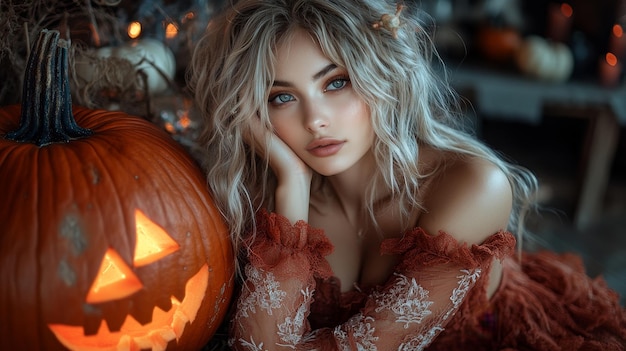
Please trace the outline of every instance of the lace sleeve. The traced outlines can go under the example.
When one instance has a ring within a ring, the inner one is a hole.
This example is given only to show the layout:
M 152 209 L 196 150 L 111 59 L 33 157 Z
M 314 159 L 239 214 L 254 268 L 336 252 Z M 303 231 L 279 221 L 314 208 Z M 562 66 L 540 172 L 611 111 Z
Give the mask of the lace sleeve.
M 491 241 L 498 241 L 493 236 L 482 245 L 461 245 L 445 232 L 435 236 L 428 235 L 418 228 L 405 234 L 404 238 L 386 240 L 382 246 L 382 253 L 399 255 L 402 259 L 393 275 L 386 284 L 371 292 L 364 307 L 346 322 L 334 328 L 311 330 L 306 319 L 308 315 L 314 287 L 314 276 L 326 276 L 330 274 L 329 268 L 320 264 L 322 255 L 330 253 L 329 242 L 310 236 L 309 241 L 314 247 L 327 249 L 316 253 L 314 249 L 295 249 L 283 246 L 274 253 L 264 247 L 263 255 L 268 253 L 278 260 L 251 260 L 246 269 L 247 278 L 236 311 L 233 323 L 231 345 L 238 350 L 272 350 L 279 349 L 318 350 L 421 350 L 431 343 L 458 309 L 468 292 L 487 272 L 493 258 L 502 254 Z

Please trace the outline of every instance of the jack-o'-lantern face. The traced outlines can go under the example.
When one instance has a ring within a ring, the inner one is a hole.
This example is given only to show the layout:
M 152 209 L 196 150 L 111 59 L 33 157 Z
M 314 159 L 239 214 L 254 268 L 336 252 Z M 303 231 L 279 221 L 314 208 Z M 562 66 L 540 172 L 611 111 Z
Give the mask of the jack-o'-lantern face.
M 0 350 L 136 350 L 140 349 L 197 350 L 206 345 L 226 314 L 234 283 L 234 256 L 226 225 L 209 192 L 204 174 L 190 154 L 168 134 L 147 120 L 118 111 L 95 110 L 71 104 L 68 61 L 69 41 L 60 39 L 59 31 L 42 30 L 31 52 L 25 72 L 23 103 L 0 108 L 0 300 Z
M 181 301 L 171 295 L 171 308 L 165 311 L 157 306 L 153 307 L 150 323 L 140 324 L 131 314 L 127 315 L 118 331 L 110 331 L 103 321 L 94 335 L 85 335 L 84 327 L 59 324 L 49 324 L 49 327 L 61 343 L 71 350 L 106 350 L 130 345 L 142 349 L 164 349 L 170 341 L 180 338 L 187 323 L 193 323 L 206 292 L 209 279 L 209 266 L 205 264 L 186 282 L 184 296 Z M 144 289 L 141 279 L 135 272 L 134 268 L 148 266 L 179 250 L 180 246 L 162 227 L 151 221 L 141 210 L 135 210 L 136 242 L 133 259 L 132 267 L 127 264 L 118 252 L 113 247 L 106 250 L 98 272 L 85 299 L 86 304 L 96 305 L 127 298 Z

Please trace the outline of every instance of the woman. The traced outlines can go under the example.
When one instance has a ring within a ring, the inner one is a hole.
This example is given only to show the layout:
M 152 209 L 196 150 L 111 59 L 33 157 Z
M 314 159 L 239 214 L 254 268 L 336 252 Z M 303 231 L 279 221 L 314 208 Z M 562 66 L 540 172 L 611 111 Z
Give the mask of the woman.
M 311 349 L 326 350 L 356 350 L 487 349 L 514 348 L 539 350 L 603 348 L 617 350 L 626 339 L 626 318 L 615 294 L 599 281 L 591 281 L 576 263 L 548 254 L 520 257 L 514 253 L 515 238 L 508 230 L 522 234 L 522 217 L 530 205 L 537 183 L 532 174 L 499 158 L 493 151 L 463 131 L 460 115 L 453 112 L 454 95 L 433 68 L 434 49 L 418 12 L 378 0 L 240 0 L 214 19 L 196 48 L 192 62 L 190 81 L 205 118 L 204 143 L 208 181 L 231 232 L 233 242 L 241 257 L 242 288 L 233 310 L 230 344 L 237 350 Z

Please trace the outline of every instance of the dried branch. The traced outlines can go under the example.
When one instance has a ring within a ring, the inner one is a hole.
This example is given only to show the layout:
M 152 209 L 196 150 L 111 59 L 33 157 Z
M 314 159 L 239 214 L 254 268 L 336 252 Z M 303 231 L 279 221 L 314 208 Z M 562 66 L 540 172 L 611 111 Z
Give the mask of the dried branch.
M 111 38 L 122 38 L 121 31 L 118 27 L 118 20 L 111 5 L 116 1 L 109 1 L 95 0 L 93 4 L 88 0 L 0 0 L 0 64 L 2 68 L 0 72 L 0 79 L 3 83 L 0 87 L 0 106 L 19 102 L 21 98 L 23 76 L 30 46 L 30 38 L 36 38 L 42 29 L 58 29 L 63 36 L 70 32 L 71 37 L 66 39 L 74 41 L 83 41 L 85 45 L 93 45 L 92 40 L 95 34 L 103 34 L 92 32 L 97 28 L 102 31 L 107 30 L 106 37 Z M 84 19 L 91 18 L 90 22 Z

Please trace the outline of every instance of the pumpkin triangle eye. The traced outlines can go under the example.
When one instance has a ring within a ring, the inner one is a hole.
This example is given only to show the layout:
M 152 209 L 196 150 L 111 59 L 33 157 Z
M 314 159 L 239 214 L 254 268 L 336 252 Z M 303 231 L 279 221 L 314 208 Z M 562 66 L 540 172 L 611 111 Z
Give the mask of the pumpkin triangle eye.
M 136 244 L 134 256 L 134 263 L 135 267 L 143 266 L 152 263 L 169 254 L 179 249 L 178 243 L 171 238 L 162 227 L 152 221 L 140 210 L 135 210 L 136 232 Z
M 95 280 L 90 289 L 86 299 L 87 303 L 99 303 L 109 301 L 126 297 L 136 292 L 141 289 L 143 285 L 117 252 L 110 247 L 106 252 L 103 259 L 98 273 Z

